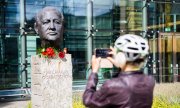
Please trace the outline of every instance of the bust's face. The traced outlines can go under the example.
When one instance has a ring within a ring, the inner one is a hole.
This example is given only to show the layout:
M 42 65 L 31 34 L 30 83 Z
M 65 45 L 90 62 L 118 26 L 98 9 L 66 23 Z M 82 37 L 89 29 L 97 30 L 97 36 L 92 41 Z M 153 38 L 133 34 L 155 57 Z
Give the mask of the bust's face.
M 62 25 L 63 27 L 61 19 L 54 10 L 46 10 L 48 11 L 43 11 L 42 15 L 41 16 L 40 20 L 37 25 L 36 28 L 36 32 L 38 32 L 38 35 L 39 33 L 41 39 L 49 40 L 51 41 L 60 40 L 62 37 L 61 38 L 62 34 Z

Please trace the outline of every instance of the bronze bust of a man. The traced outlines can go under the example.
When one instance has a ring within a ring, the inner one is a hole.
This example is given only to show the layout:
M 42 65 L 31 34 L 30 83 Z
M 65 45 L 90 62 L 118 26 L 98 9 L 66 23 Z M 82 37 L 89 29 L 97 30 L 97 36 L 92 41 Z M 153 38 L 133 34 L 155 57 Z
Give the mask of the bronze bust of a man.
M 39 34 L 41 41 L 41 47 L 47 48 L 48 47 L 53 47 L 57 49 L 61 48 L 60 47 L 60 44 L 63 38 L 63 24 L 64 18 L 62 13 L 58 11 L 55 7 L 46 7 L 44 8 L 38 12 L 35 19 L 36 19 L 34 26 L 36 33 Z

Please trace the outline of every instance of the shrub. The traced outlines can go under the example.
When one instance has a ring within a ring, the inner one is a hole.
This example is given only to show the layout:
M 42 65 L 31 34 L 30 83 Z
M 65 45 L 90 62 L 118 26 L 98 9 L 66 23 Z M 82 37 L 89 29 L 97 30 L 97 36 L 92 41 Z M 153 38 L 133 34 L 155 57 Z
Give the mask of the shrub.
M 73 95 L 73 108 L 87 108 L 83 105 L 82 100 L 82 92 L 74 92 Z
M 29 101 L 27 107 L 28 108 L 32 108 L 32 104 L 31 101 Z
M 154 94 L 153 104 L 152 108 L 180 108 L 180 83 L 160 83 L 162 84 L 157 84 L 155 85 Z
M 180 103 L 177 102 L 173 103 L 167 100 L 170 100 L 168 98 L 164 96 L 165 97 L 161 96 L 155 96 L 153 100 L 153 104 L 152 108 L 180 108 Z

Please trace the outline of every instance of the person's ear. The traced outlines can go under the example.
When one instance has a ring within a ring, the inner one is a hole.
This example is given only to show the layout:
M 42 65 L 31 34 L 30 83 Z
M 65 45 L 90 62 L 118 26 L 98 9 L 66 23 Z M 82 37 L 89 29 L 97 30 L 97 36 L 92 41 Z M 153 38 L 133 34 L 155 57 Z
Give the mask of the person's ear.
M 34 29 L 37 34 L 38 34 L 38 26 L 36 22 L 34 24 Z
M 118 52 L 115 57 L 116 67 L 121 68 L 123 70 L 125 66 L 127 61 L 126 58 L 125 54 L 122 52 Z

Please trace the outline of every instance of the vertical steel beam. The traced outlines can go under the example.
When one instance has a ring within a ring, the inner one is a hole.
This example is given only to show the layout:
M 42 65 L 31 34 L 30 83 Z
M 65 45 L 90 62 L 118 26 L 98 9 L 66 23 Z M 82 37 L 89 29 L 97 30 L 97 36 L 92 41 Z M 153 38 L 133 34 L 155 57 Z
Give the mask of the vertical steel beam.
M 25 0 L 20 0 L 20 29 L 21 43 L 21 77 L 22 87 L 27 87 L 27 82 L 26 84 L 27 78 L 27 69 L 26 62 L 27 64 L 26 59 L 26 34 L 24 29 L 25 27 Z
M 93 0 L 87 0 L 88 4 L 87 2 L 87 26 L 88 30 L 87 35 L 87 61 L 89 62 L 88 67 L 90 67 L 91 56 L 92 56 L 93 43 L 92 34 L 93 36 L 92 32 L 93 34 Z
M 176 25 L 177 27 L 176 22 L 176 14 L 174 14 L 173 17 L 173 27 L 175 33 L 176 31 Z
M 162 48 L 162 41 L 163 35 L 160 34 L 162 33 L 159 33 L 158 38 L 158 47 L 159 55 L 158 53 L 159 57 L 158 56 L 159 60 L 159 67 L 158 65 L 159 71 L 159 82 L 162 83 L 162 81 L 163 77 L 162 79 L 163 75 L 162 62 L 162 51 L 163 53 Z
M 162 32 L 165 32 L 165 13 L 163 11 L 162 16 Z
M 177 78 L 178 74 L 178 69 L 177 56 L 177 47 L 178 47 L 176 42 L 177 42 L 176 36 L 175 31 L 176 33 L 176 25 L 177 27 L 176 22 L 177 18 L 176 20 L 176 14 L 174 14 L 173 17 L 173 30 L 174 28 L 173 32 L 174 30 L 173 37 L 173 47 L 175 47 L 173 51 L 174 51 L 173 56 L 173 61 L 175 69 L 174 68 L 173 77 L 174 78 L 173 81 L 176 82 L 178 81 L 178 76 Z
M 142 25 L 143 37 L 146 37 L 147 29 L 147 0 L 144 0 L 143 2 L 142 15 Z
M 143 35 L 141 36 L 146 37 L 147 29 L 147 0 L 144 0 L 143 2 L 142 15 L 142 28 L 143 34 L 142 32 Z M 148 70 L 146 66 L 144 69 L 144 73 L 147 74 L 148 74 Z
M 153 67 L 152 71 L 153 69 L 153 74 L 155 74 L 156 76 L 157 72 L 156 64 L 157 60 L 156 56 L 157 50 L 156 52 L 157 46 L 156 45 L 157 41 L 156 34 L 155 31 L 153 35 L 153 40 L 151 41 L 153 41 L 152 45 L 153 47 L 152 52 L 153 50 L 152 54 L 153 52 L 153 66 L 152 69 Z M 153 16 L 155 20 L 153 20 L 153 25 L 156 25 L 157 21 L 158 20 L 156 15 Z M 154 8 L 155 8 L 156 10 L 157 6 L 156 4 Z

